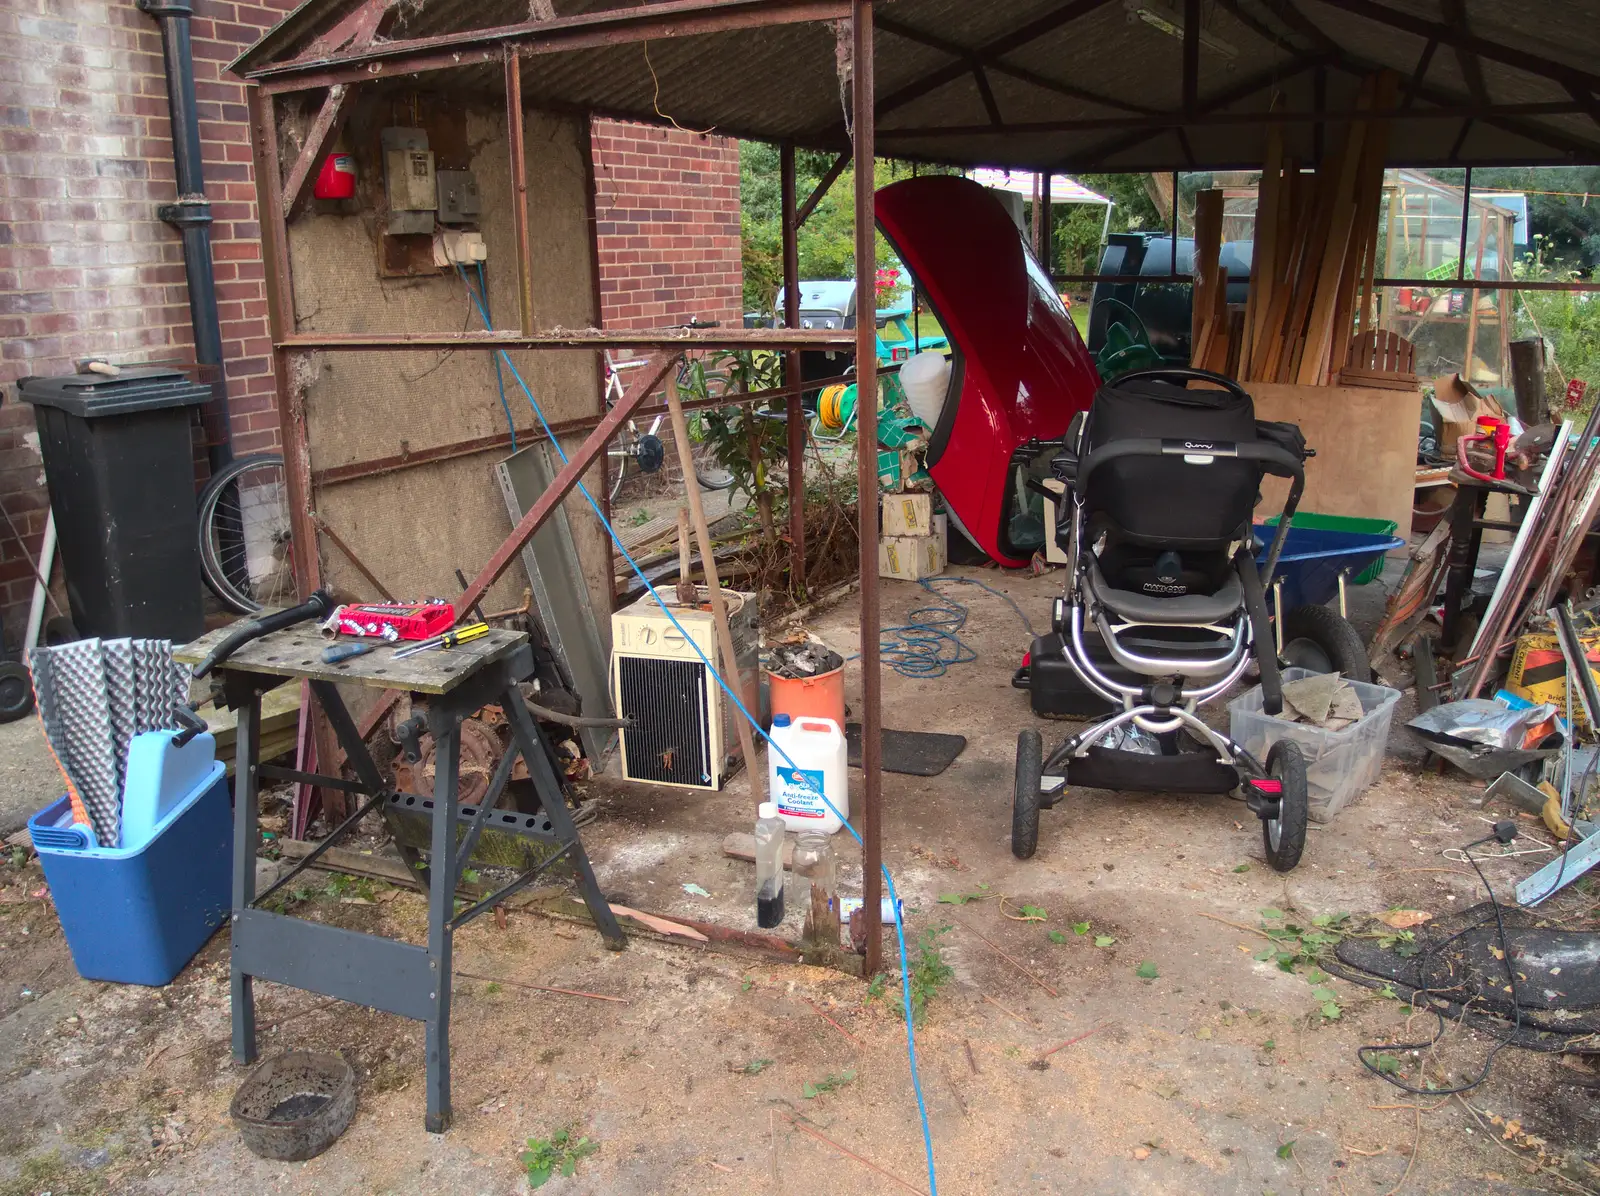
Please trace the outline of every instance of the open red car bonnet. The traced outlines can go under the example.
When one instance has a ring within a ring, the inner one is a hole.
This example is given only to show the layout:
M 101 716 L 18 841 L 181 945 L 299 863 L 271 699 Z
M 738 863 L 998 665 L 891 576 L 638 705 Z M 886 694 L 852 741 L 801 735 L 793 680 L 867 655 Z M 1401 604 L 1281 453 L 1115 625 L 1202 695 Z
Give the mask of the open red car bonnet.
M 952 345 L 951 390 L 933 432 L 927 463 L 953 518 L 971 540 L 1003 566 L 1025 567 L 1038 544 L 1012 540 L 1018 486 L 1009 477 L 1014 451 L 1031 439 L 1060 439 L 1074 413 L 1088 407 L 1100 382 L 1094 364 L 1057 293 L 1026 248 L 1004 205 L 989 190 L 963 177 L 940 175 L 902 181 L 876 192 L 876 223 L 916 279 Z

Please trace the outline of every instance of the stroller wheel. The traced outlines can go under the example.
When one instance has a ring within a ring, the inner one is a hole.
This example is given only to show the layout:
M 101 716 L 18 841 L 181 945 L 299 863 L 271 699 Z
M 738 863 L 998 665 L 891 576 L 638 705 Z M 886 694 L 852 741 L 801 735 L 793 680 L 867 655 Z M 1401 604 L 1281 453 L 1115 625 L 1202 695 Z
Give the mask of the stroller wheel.
M 1297 865 L 1303 852 L 1307 832 L 1308 810 L 1308 793 L 1306 765 L 1299 745 L 1289 740 L 1280 740 L 1270 749 L 1266 762 L 1266 771 L 1282 784 L 1277 817 L 1262 820 L 1263 841 L 1268 862 L 1278 872 L 1288 872 Z
M 1017 746 L 1011 846 L 1014 856 L 1020 859 L 1029 859 L 1036 853 L 1040 802 L 1040 786 L 1043 757 L 1041 732 L 1029 728 L 1019 733 Z

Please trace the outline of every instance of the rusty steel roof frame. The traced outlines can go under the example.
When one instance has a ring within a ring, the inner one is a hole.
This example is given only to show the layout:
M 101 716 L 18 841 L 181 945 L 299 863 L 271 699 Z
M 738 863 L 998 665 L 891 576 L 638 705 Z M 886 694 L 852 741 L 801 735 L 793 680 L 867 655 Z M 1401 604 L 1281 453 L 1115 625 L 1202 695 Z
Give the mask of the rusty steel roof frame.
M 871 162 L 873 155 L 872 0 L 668 0 L 631 9 L 425 40 L 419 46 L 377 39 L 392 0 L 365 0 L 315 47 L 312 60 L 247 72 L 252 145 L 273 340 L 273 367 L 284 446 L 296 574 L 307 591 L 323 583 L 317 543 L 318 528 L 303 387 L 294 377 L 297 356 L 309 352 L 437 349 L 646 348 L 654 352 L 615 405 L 596 422 L 547 490 L 484 564 L 461 598 L 463 611 L 483 595 L 595 462 L 607 467 L 606 447 L 620 426 L 639 410 L 686 350 L 711 347 L 787 349 L 791 366 L 802 348 L 854 348 L 858 360 L 857 384 L 871 394 L 876 388 L 876 327 L 869 319 L 849 333 L 785 329 L 666 329 L 642 333 L 537 330 L 529 261 L 529 234 L 525 201 L 514 215 L 520 326 L 511 333 L 334 335 L 296 332 L 287 220 L 304 198 L 311 169 L 342 123 L 355 89 L 374 78 L 501 60 L 504 69 L 511 176 L 517 199 L 527 195 L 520 63 L 527 55 L 651 38 L 756 27 L 790 21 L 832 21 L 849 28 L 848 70 L 854 110 L 867 115 L 853 124 L 852 156 Z M 881 696 L 877 657 L 879 614 L 875 505 L 862 501 L 859 506 L 863 656 L 867 677 L 864 723 L 862 813 L 865 904 L 876 909 L 881 897 Z M 329 90 L 289 173 L 282 174 L 275 96 L 317 88 Z M 876 493 L 876 405 L 866 403 L 858 420 L 858 488 L 861 495 Z M 857 178 L 854 195 L 857 255 L 874 255 L 871 171 Z M 785 273 L 790 295 L 799 294 L 794 235 L 802 220 L 796 213 L 790 148 L 790 184 L 784 191 Z M 791 424 L 790 493 L 804 493 L 803 453 L 792 451 L 800 414 L 797 387 L 769 392 L 785 400 Z M 498 436 L 430 450 L 427 461 L 497 448 Z M 409 466 L 408 461 L 388 459 L 345 468 L 350 478 L 376 476 Z M 882 969 L 881 925 L 869 919 L 866 975 Z M 320 760 L 335 760 L 338 752 L 329 729 L 320 719 L 314 729 Z M 793 517 L 793 564 L 803 585 L 803 520 Z M 864 270 L 856 282 L 859 309 L 875 304 L 873 274 Z M 360 730 L 368 735 L 394 703 L 392 694 L 369 713 Z M 341 480 L 323 471 L 323 484 Z
M 970 47 L 874 11 L 873 0 L 650 0 L 634 6 L 409 38 L 383 36 L 399 0 L 360 0 L 294 58 L 273 62 L 272 53 L 307 35 L 337 6 L 309 0 L 232 66 L 249 81 L 250 121 L 274 347 L 273 359 L 300 583 L 307 590 L 321 584 L 304 395 L 292 369 L 302 353 L 368 350 L 639 348 L 655 352 L 617 404 L 599 420 L 559 476 L 561 496 L 596 460 L 606 466 L 605 443 L 685 350 L 713 347 L 764 348 L 787 351 L 854 346 L 860 387 L 872 394 L 877 374 L 874 323 L 860 320 L 852 336 L 792 328 L 751 330 L 539 331 L 530 276 L 526 205 L 515 219 L 520 324 L 515 332 L 335 335 L 295 331 L 286 222 L 303 200 L 311 168 L 349 111 L 350 92 L 365 83 L 461 67 L 503 65 L 514 194 L 525 197 L 521 65 L 523 58 L 671 38 L 825 21 L 834 25 L 841 93 L 848 88 L 850 121 L 780 137 L 785 177 L 782 191 L 785 281 L 791 298 L 798 294 L 796 229 L 847 161 L 872 161 L 877 138 L 889 144 L 978 137 L 986 147 L 1040 132 L 1103 129 L 1113 136 L 1056 164 L 1057 168 L 1104 166 L 1117 155 L 1171 130 L 1187 163 L 1195 159 L 1188 132 L 1270 122 L 1272 115 L 1228 112 L 1233 104 L 1278 91 L 1286 80 L 1313 70 L 1316 82 L 1313 109 L 1281 113 L 1282 122 L 1322 127 L 1351 115 L 1324 103 L 1328 70 L 1364 74 L 1379 66 L 1348 52 L 1289 0 L 1216 0 L 1216 6 L 1287 59 L 1212 96 L 1199 94 L 1199 3 L 1178 0 L 1184 19 L 1180 109 L 1174 114 L 1051 77 L 1010 57 L 1041 38 L 1107 8 L 1114 0 L 1067 0 L 1012 30 Z M 1319 0 L 1342 13 L 1426 41 L 1394 118 L 1462 122 L 1451 156 L 1459 152 L 1475 122 L 1497 127 L 1567 156 L 1600 160 L 1600 144 L 1528 122 L 1536 118 L 1586 115 L 1600 125 L 1600 76 L 1475 34 L 1461 21 L 1440 23 L 1369 0 Z M 876 491 L 875 404 L 860 408 L 858 459 L 862 661 L 865 676 L 863 821 L 865 909 L 876 909 L 881 895 L 881 692 L 875 510 L 863 499 Z M 877 130 L 877 120 L 967 76 L 977 90 L 988 123 Z M 1118 113 L 1101 119 L 1006 123 L 992 87 L 996 77 Z M 876 30 L 953 59 L 877 97 L 873 51 Z M 329 89 L 286 180 L 280 163 L 275 96 Z M 1494 105 L 1482 81 L 1485 61 L 1558 84 L 1566 98 Z M 478 597 L 508 565 L 560 497 L 538 503 L 486 563 L 467 593 Z M 845 151 L 811 198 L 796 211 L 793 151 L 798 144 Z M 874 259 L 873 172 L 855 171 L 856 260 Z M 1423 81 L 1440 46 L 1459 56 L 1471 95 L 1460 95 Z M 867 976 L 881 967 L 881 928 L 869 917 Z M 857 310 L 875 303 L 871 271 L 857 271 Z M 498 447 L 494 437 L 433 450 L 446 456 Z M 800 456 L 790 446 L 790 492 L 803 492 Z M 404 460 L 353 467 L 362 477 L 406 467 Z M 794 564 L 803 567 L 803 523 L 794 520 Z M 588 113 L 650 120 L 644 112 L 610 112 L 590 104 Z M 317 745 L 333 759 L 334 744 L 323 728 Z M 799 396 L 784 394 L 793 422 Z M 960 158 L 912 152 L 932 162 Z M 718 130 L 762 137 L 761 130 Z

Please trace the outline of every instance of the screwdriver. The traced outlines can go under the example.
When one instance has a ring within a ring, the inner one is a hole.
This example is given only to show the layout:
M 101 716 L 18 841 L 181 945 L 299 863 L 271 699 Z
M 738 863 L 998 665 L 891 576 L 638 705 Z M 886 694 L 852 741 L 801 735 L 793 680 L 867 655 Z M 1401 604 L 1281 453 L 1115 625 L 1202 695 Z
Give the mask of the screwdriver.
M 489 632 L 490 628 L 486 621 L 468 625 L 396 651 L 391 659 L 399 660 L 427 650 L 453 648 L 483 636 Z

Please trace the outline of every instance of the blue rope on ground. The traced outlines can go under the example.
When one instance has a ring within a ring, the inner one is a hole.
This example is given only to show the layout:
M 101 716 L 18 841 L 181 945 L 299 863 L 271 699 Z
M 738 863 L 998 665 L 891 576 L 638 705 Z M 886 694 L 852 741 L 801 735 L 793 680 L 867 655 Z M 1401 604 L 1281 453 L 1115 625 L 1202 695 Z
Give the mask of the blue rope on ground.
M 881 628 L 880 634 L 880 659 L 900 675 L 912 678 L 935 678 L 945 675 L 951 666 L 976 660 L 979 653 L 958 637 L 968 618 L 968 607 L 935 588 L 935 583 L 951 583 L 976 586 L 1010 605 L 1031 636 L 1036 634 L 1027 616 L 1010 596 L 977 579 L 950 575 L 920 579 L 920 584 L 932 596 L 930 602 L 909 612 L 907 624 Z
M 773 741 L 736 692 L 676 617 L 625 546 L 612 523 L 580 479 L 575 488 L 588 503 L 625 561 L 658 604 L 663 613 L 694 650 L 712 677 L 753 729 L 784 762 L 799 775 L 805 775 L 782 748 Z M 880 865 L 894 916 L 899 958 L 908 1059 L 924 1144 L 931 1196 L 938 1194 L 930 1127 L 916 1057 L 907 951 L 900 899 L 887 867 Z M 555 453 L 566 463 L 568 458 L 532 392 L 504 350 L 497 353 L 526 396 Z M 857 842 L 864 847 L 860 834 L 818 787 L 817 795 Z M 488 316 L 482 303 L 477 303 L 488 327 Z M 746 767 L 755 768 L 755 761 L 746 761 Z

